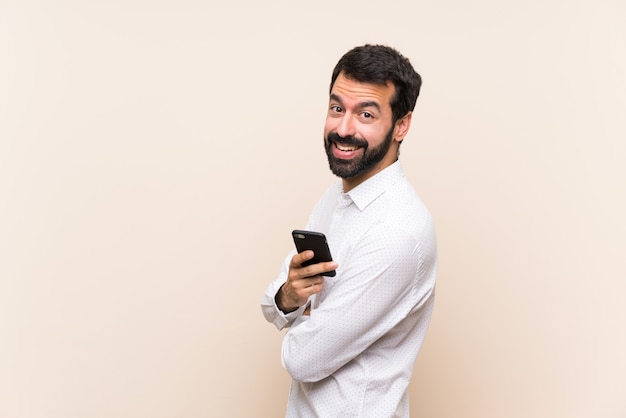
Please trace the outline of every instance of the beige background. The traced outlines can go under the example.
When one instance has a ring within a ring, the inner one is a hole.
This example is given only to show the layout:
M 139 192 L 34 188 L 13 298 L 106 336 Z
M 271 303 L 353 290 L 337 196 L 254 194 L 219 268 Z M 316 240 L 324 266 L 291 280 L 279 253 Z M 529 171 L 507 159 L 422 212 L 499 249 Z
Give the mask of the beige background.
M 329 75 L 337 59 L 351 47 L 367 42 L 392 44 L 408 56 L 423 76 L 424 86 L 402 154 L 405 170 L 436 218 L 441 262 L 435 314 L 411 384 L 412 416 L 430 418 L 622 418 L 626 416 L 625 198 L 626 120 L 626 4 L 621 0 L 442 1 L 432 2 L 315 1 L 306 6 L 284 1 L 269 2 L 143 1 L 0 0 L 0 418 L 148 417 L 281 417 L 290 382 L 279 361 L 281 334 L 263 320 L 259 306 L 261 295 L 291 245 L 289 230 L 304 225 L 310 208 L 331 181 L 321 143 Z

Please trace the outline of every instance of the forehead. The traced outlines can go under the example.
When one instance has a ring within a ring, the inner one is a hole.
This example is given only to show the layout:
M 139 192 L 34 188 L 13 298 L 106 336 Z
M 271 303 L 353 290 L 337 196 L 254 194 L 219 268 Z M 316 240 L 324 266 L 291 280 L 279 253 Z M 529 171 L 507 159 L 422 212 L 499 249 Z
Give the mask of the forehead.
M 381 109 L 390 108 L 390 102 L 395 89 L 392 83 L 388 82 L 384 85 L 369 83 L 364 83 L 356 81 L 346 77 L 341 73 L 337 78 L 330 92 L 331 100 L 334 98 L 339 99 L 345 106 L 350 105 L 358 105 L 362 103 L 377 103 Z

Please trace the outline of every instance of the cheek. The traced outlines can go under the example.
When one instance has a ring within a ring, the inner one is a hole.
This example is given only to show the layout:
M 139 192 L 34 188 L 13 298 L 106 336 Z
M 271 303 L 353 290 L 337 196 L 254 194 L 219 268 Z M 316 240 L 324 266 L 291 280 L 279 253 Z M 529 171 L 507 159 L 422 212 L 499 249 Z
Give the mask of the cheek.
M 337 122 L 335 119 L 327 117 L 325 122 L 324 123 L 324 133 L 332 132 L 336 128 L 337 124 Z
M 324 129 L 324 137 L 326 138 L 330 132 L 336 131 L 336 125 L 337 125 L 333 119 L 329 118 L 327 118 L 325 122 Z
M 382 138 L 382 136 L 377 128 L 373 126 L 365 126 L 361 127 L 358 132 L 358 136 L 359 138 L 367 141 L 370 145 L 375 145 L 379 142 L 379 138 Z

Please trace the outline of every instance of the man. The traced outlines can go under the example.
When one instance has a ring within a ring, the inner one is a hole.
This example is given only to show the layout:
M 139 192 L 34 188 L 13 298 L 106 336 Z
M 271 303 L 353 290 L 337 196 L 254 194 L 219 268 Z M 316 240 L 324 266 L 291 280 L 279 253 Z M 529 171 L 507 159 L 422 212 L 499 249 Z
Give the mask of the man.
M 293 379 L 287 409 L 287 417 L 373 417 L 409 417 L 408 386 L 418 352 L 423 341 L 433 309 L 436 269 L 436 243 L 432 218 L 404 176 L 398 156 L 400 145 L 408 132 L 422 80 L 407 59 L 394 49 L 378 45 L 365 45 L 351 50 L 340 59 L 332 74 L 328 111 L 324 132 L 324 143 L 331 171 L 341 179 L 324 194 L 311 213 L 306 229 L 322 232 L 326 235 L 334 260 L 303 267 L 301 263 L 313 257 L 311 250 L 296 254 L 295 250 L 286 258 L 278 278 L 269 285 L 261 303 L 264 316 L 279 329 L 289 327 L 282 344 L 282 362 Z M 338 272 L 335 277 L 326 277 L 321 274 L 334 269 Z

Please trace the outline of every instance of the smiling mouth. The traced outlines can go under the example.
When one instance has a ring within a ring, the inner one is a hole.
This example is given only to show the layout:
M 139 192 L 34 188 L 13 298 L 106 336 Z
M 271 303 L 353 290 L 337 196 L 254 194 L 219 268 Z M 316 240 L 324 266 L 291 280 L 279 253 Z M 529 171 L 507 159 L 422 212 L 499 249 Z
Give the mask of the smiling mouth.
M 343 145 L 336 143 L 335 144 L 338 150 L 345 152 L 349 152 L 354 151 L 360 148 L 359 146 L 353 146 L 355 145 L 350 146 L 346 145 Z

